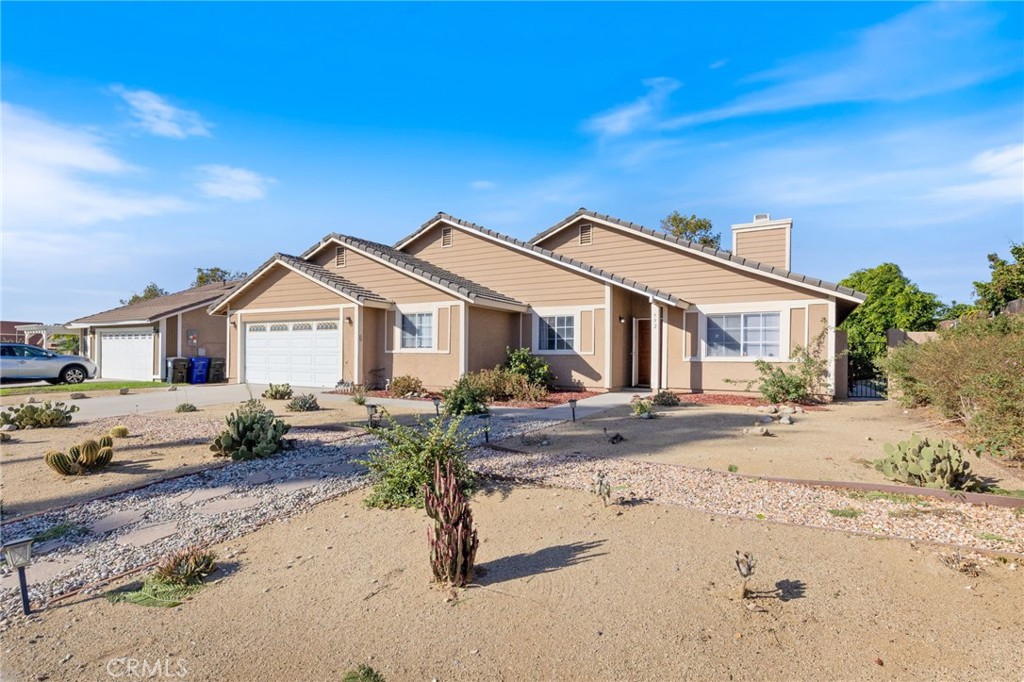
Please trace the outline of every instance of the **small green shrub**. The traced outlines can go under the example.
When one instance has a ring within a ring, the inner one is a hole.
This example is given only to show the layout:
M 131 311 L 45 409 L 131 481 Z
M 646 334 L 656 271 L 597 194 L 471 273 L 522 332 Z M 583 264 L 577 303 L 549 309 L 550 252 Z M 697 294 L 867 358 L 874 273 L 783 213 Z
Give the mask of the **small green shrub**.
M 489 396 L 487 388 L 481 385 L 478 377 L 468 374 L 463 376 L 451 387 L 442 392 L 445 414 L 455 416 L 482 414 L 488 411 L 486 404 Z
M 733 464 L 729 464 L 727 468 L 727 469 L 730 473 L 734 473 L 738 472 L 739 469 L 737 465 Z
M 154 573 L 155 579 L 170 585 L 198 585 L 217 568 L 216 555 L 212 552 L 202 550 L 198 548 L 191 548 L 180 551 L 165 558 L 157 567 Z
M 193 404 L 185 402 L 186 403 L 181 403 L 176 406 L 175 412 L 179 413 L 196 412 L 198 408 Z
M 47 401 L 41 404 L 24 403 L 17 406 L 9 406 L 6 411 L 0 412 L 0 425 L 14 424 L 18 429 L 33 428 L 48 428 L 64 426 L 71 422 L 73 413 L 81 409 L 76 405 L 69 406 L 62 402 L 55 402 Z
M 525 347 L 516 348 L 506 347 L 506 360 L 503 367 L 511 373 L 524 376 L 528 383 L 547 387 L 556 378 L 552 372 L 550 366 L 544 359 L 533 354 L 529 348 Z
M 367 392 L 364 385 L 357 385 L 353 387 L 351 401 L 358 405 L 365 405 L 367 398 Z
M 637 395 L 631 399 L 630 405 L 632 416 L 636 417 L 649 419 L 656 417 L 653 404 L 652 399 L 647 399 Z
M 767 401 L 774 403 L 791 402 L 808 403 L 832 392 L 829 380 L 829 362 L 826 350 L 827 337 L 833 329 L 826 327 L 817 335 L 807 347 L 795 346 L 791 354 L 792 362 L 790 367 L 761 359 L 755 360 L 754 367 L 759 375 L 759 379 L 751 380 L 726 379 L 726 383 L 746 385 L 746 390 L 750 390 L 754 383 L 758 383 L 758 390 Z
M 887 456 L 875 461 L 875 468 L 888 478 L 913 485 L 936 489 L 948 489 L 972 492 L 985 490 L 985 484 L 970 471 L 970 465 L 961 449 L 952 441 L 943 440 L 934 444 L 914 433 L 911 438 L 895 445 L 887 443 L 883 446 Z
M 410 375 L 401 375 L 392 379 L 387 390 L 391 396 L 400 398 L 412 394 L 419 394 L 424 392 L 423 384 L 420 379 Z
M 657 406 L 671 407 L 680 405 L 680 399 L 675 393 L 665 390 L 661 390 L 651 398 L 652 403 Z
M 266 390 L 262 394 L 263 398 L 274 400 L 287 400 L 293 397 L 293 390 L 288 382 L 283 384 L 270 384 Z
M 472 435 L 460 432 L 461 418 L 432 418 L 425 422 L 419 416 L 414 427 L 402 425 L 385 412 L 383 417 L 388 423 L 386 427 L 377 427 L 370 430 L 381 441 L 362 463 L 368 467 L 373 490 L 366 500 L 368 506 L 381 508 L 422 507 L 424 503 L 424 490 L 433 475 L 436 463 L 446 464 L 451 461 L 462 488 L 467 492 L 473 484 L 473 475 L 468 466 L 465 455 Z
M 316 396 L 313 394 L 302 394 L 292 399 L 285 407 L 290 411 L 298 412 L 317 411 L 320 409 Z
M 385 682 L 384 676 L 371 667 L 364 664 L 358 666 L 355 670 L 347 672 L 343 678 L 343 682 Z
M 226 419 L 226 429 L 214 439 L 209 448 L 218 456 L 228 456 L 237 461 L 266 458 L 287 447 L 288 443 L 284 436 L 291 427 L 278 417 L 258 400 L 251 400 L 241 404 L 237 411 L 230 414 Z

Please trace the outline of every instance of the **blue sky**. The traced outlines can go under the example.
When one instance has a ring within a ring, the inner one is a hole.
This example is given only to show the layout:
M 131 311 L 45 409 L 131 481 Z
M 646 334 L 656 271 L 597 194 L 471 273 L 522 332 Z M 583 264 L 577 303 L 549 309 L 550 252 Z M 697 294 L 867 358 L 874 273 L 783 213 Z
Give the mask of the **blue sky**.
M 3 114 L 2 317 L 58 322 L 112 307 L 151 280 L 171 291 L 187 287 L 197 266 L 252 270 L 274 252 L 298 253 L 332 230 L 392 243 L 440 210 L 526 239 L 582 206 L 653 227 L 672 209 L 709 217 L 721 231 L 760 212 L 794 219 L 793 268 L 834 282 L 858 268 L 896 261 L 915 282 L 945 299 L 969 300 L 972 281 L 987 275 L 986 255 L 1024 238 L 1024 4 L 1000 4 L 611 4 L 249 4 L 3 3 L 0 30 Z

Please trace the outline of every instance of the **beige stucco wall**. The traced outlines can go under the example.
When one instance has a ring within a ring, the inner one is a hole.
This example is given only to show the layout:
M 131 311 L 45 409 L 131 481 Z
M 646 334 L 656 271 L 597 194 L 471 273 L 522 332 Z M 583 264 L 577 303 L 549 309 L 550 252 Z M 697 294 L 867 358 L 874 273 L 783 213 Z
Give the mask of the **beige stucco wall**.
M 814 292 L 714 262 L 660 241 L 593 223 L 592 245 L 580 245 L 578 223 L 588 222 L 582 219 L 539 243 L 543 247 L 638 281 L 670 292 L 689 302 L 698 303 L 718 303 L 815 298 Z
M 460 375 L 460 354 L 462 350 L 461 334 L 462 328 L 460 304 L 445 307 L 445 315 L 439 314 L 435 319 L 435 323 L 447 315 L 447 322 L 435 325 L 437 351 L 413 351 L 396 348 L 394 341 L 397 333 L 395 312 L 366 308 L 364 312 L 362 331 L 364 382 L 371 381 L 371 369 L 383 368 L 382 379 L 391 379 L 397 376 L 410 375 L 419 378 L 427 389 L 440 389 L 452 385 Z M 447 330 L 446 338 L 442 339 L 441 334 Z
M 386 265 L 351 248 L 347 249 L 344 266 L 337 266 L 336 261 L 336 245 L 328 244 L 311 259 L 325 268 L 396 303 L 414 303 L 459 300 L 445 288 L 425 283 L 403 269 Z
M 734 254 L 738 256 L 774 266 L 788 269 L 786 258 L 786 238 L 787 228 L 779 227 L 779 228 L 755 230 L 737 230 L 735 234 L 735 245 Z
M 207 357 L 216 358 L 225 358 L 227 347 L 227 334 L 224 316 L 210 316 L 205 309 L 199 309 L 182 314 L 182 333 L 187 334 L 188 330 L 195 329 L 198 334 L 198 348 L 205 349 Z M 187 338 L 183 337 L 182 342 L 183 356 L 198 355 L 197 349 L 189 348 L 186 344 Z
M 441 247 L 441 226 L 437 225 L 421 235 L 404 249 L 411 254 L 534 307 L 602 304 L 604 300 L 604 283 L 566 268 L 473 233 L 454 228 L 452 246 Z
M 467 371 L 474 371 L 491 368 L 504 363 L 506 356 L 506 347 L 519 347 L 519 334 L 520 314 L 487 309 L 476 306 L 469 306 L 468 350 Z
M 177 320 L 176 315 L 166 319 L 166 331 L 164 341 L 165 353 L 168 358 L 177 356 L 178 329 Z M 185 349 L 184 338 L 182 341 L 182 352 L 184 355 Z M 220 321 L 223 323 L 224 318 L 219 316 Z

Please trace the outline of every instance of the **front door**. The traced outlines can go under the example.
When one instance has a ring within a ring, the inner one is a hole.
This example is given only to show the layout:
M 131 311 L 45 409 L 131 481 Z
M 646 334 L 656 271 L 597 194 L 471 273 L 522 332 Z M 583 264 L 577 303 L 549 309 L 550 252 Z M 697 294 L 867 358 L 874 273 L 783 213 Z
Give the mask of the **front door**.
M 649 319 L 635 319 L 633 348 L 635 367 L 635 386 L 650 386 L 651 382 L 651 325 Z

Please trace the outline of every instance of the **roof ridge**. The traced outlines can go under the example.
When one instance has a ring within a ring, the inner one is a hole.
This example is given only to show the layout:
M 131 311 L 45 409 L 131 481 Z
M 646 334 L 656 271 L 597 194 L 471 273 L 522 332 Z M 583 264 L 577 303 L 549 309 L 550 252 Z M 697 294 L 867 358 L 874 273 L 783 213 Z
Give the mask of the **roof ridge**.
M 171 314 L 183 306 L 173 306 L 164 310 L 158 309 L 152 313 L 148 309 L 157 307 L 162 300 L 194 293 L 208 294 L 208 300 L 213 301 L 222 297 L 224 293 L 229 292 L 244 280 L 230 280 L 226 282 L 215 282 L 197 287 L 191 287 L 159 296 L 121 305 L 70 320 L 67 324 L 71 324 L 123 310 L 132 309 L 141 310 L 142 314 L 137 321 L 148 321 Z M 198 306 L 208 301 L 206 297 L 200 297 L 195 301 L 185 304 L 183 307 Z M 214 292 L 213 287 L 221 287 L 220 291 Z M 123 322 L 123 320 L 111 320 L 110 323 Z M 96 324 L 103 324 L 102 320 Z M 131 318 L 127 321 L 136 321 Z

